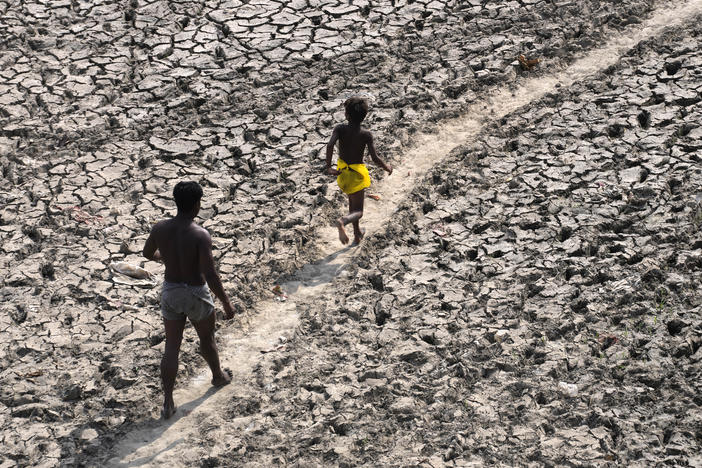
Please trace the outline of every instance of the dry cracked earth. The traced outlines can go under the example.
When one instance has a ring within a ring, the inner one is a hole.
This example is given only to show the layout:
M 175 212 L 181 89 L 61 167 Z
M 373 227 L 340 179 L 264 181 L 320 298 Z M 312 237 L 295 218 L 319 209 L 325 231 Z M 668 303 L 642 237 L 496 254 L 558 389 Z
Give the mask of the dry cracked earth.
M 226 287 L 242 312 L 266 296 L 277 280 L 317 257 L 316 236 L 344 206 L 342 195 L 323 173 L 323 147 L 334 124 L 343 120 L 342 101 L 353 93 L 367 96 L 373 108 L 366 125 L 376 133 L 380 152 L 402 171 L 413 165 L 402 157 L 416 133 L 437 128 L 496 90 L 550 75 L 620 32 L 636 30 L 648 16 L 683 3 L 656 1 L 422 1 L 160 1 L 0 0 L 0 159 L 3 182 L 0 211 L 0 359 L 0 466 L 97 466 L 108 460 L 124 434 L 143 424 L 159 406 L 158 366 L 164 341 L 158 308 L 158 280 L 135 280 L 111 271 L 110 262 L 126 261 L 160 274 L 159 265 L 144 263 L 139 253 L 152 222 L 174 213 L 169 191 L 178 179 L 197 179 L 206 189 L 201 223 L 213 233 L 214 253 Z M 626 51 L 615 65 L 553 92 L 484 127 L 478 138 L 454 149 L 401 204 L 382 230 L 368 237 L 348 271 L 323 295 L 298 306 L 301 323 L 285 347 L 262 356 L 252 379 L 233 390 L 223 410 L 203 421 L 179 463 L 189 466 L 373 466 L 560 465 L 702 466 L 701 294 L 702 258 L 702 73 L 700 16 L 693 16 Z M 180 383 L 203 366 L 191 329 L 184 343 Z M 518 65 L 518 55 L 541 60 L 530 71 Z M 245 430 L 227 423 L 234 418 L 248 418 Z M 219 335 L 238 324 L 223 323 Z

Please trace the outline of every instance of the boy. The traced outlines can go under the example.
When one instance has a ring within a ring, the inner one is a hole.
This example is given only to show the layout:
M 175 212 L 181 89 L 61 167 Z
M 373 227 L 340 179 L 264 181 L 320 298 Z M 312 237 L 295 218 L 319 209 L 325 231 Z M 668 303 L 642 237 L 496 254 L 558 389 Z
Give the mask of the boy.
M 337 224 L 340 241 L 344 244 L 350 242 L 344 227 L 348 223 L 353 223 L 354 235 L 353 245 L 359 244 L 364 235 L 364 231 L 359 226 L 359 221 L 363 215 L 364 191 L 372 183 L 367 169 L 363 162 L 365 149 L 367 148 L 373 162 L 392 175 L 393 169 L 377 156 L 372 135 L 369 131 L 361 128 L 361 124 L 368 112 L 368 103 L 361 97 L 351 97 L 344 102 L 345 112 L 348 123 L 339 125 L 335 127 L 326 148 L 326 170 L 328 174 L 337 176 L 337 182 L 342 191 L 348 195 L 349 203 L 349 214 L 338 219 Z M 339 154 L 336 171 L 331 166 L 334 145 L 339 140 Z
M 190 181 L 177 183 L 172 193 L 177 207 L 177 216 L 154 225 L 143 249 L 144 258 L 155 261 L 163 260 L 165 271 L 161 302 L 161 308 L 165 330 L 165 349 L 161 364 L 161 377 L 164 391 L 163 418 L 168 419 L 177 411 L 172 397 L 178 366 L 178 357 L 187 316 L 199 335 L 201 351 L 212 372 L 212 385 L 219 387 L 231 382 L 231 374 L 222 370 L 214 337 L 215 325 L 214 303 L 205 282 L 223 304 L 226 319 L 232 319 L 234 312 L 216 271 L 211 249 L 211 238 L 208 232 L 193 221 L 199 212 L 203 191 L 199 184 Z

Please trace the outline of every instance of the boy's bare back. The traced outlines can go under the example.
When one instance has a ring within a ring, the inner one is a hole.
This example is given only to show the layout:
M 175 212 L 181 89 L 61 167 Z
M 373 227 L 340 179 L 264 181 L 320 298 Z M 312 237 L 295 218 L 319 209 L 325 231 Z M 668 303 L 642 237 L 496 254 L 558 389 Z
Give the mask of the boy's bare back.
M 373 159 L 377 158 L 371 132 L 360 127 L 347 124 L 340 124 L 334 130 L 332 134 L 332 140 L 339 142 L 339 156 L 348 164 L 362 164 L 367 146 L 369 153 Z

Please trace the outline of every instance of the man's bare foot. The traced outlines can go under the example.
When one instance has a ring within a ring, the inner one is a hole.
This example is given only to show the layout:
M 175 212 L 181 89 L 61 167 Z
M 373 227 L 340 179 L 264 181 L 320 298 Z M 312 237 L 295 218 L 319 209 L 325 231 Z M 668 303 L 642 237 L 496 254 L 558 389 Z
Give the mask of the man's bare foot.
M 164 420 L 170 419 L 176 412 L 176 408 L 173 402 L 172 402 L 168 404 L 164 404 L 164 406 L 162 409 L 161 414 Z
M 345 245 L 349 243 L 349 239 L 344 228 L 344 225 L 340 217 L 337 221 L 337 225 L 339 233 L 339 239 L 341 243 Z
M 358 245 L 364 237 L 365 235 L 365 229 L 360 229 L 360 233 L 357 235 L 355 235 L 353 243 L 350 245 L 354 246 Z
M 231 383 L 232 378 L 232 374 L 231 369 L 225 368 L 220 376 L 213 378 L 211 382 L 213 386 L 217 387 L 221 387 Z

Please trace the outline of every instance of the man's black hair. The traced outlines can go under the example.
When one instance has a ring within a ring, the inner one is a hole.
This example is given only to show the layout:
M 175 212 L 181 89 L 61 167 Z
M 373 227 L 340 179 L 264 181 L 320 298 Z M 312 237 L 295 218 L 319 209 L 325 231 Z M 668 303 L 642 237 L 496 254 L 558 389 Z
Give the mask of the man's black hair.
M 363 121 L 367 114 L 368 110 L 368 104 L 366 100 L 360 97 L 355 96 L 347 99 L 344 104 L 346 110 L 348 114 L 349 120 L 353 123 L 359 124 Z
M 181 181 L 176 184 L 173 191 L 173 197 L 179 212 L 187 212 L 193 209 L 195 206 L 201 199 L 203 195 L 203 191 L 201 187 L 197 182 L 191 181 Z

